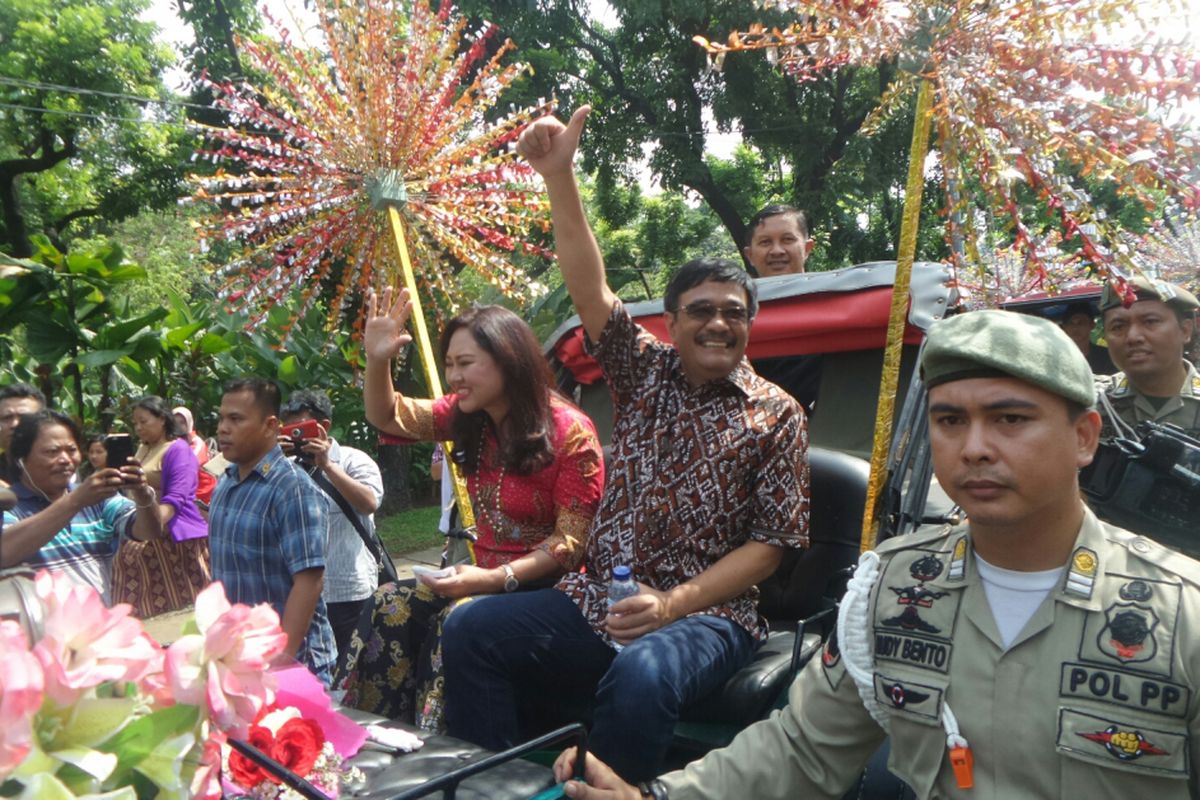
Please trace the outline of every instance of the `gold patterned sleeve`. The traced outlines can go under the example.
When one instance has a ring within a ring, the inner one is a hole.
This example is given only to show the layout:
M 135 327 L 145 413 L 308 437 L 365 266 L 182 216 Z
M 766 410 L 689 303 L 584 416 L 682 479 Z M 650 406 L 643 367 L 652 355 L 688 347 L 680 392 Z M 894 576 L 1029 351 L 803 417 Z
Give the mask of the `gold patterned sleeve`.
M 555 404 L 554 413 L 559 450 L 555 457 L 563 460 L 554 487 L 555 530 L 539 547 L 558 561 L 568 571 L 576 569 L 582 559 L 590 527 L 600 502 L 604 484 L 604 467 L 601 446 L 593 424 L 582 412 L 572 406 Z
M 446 398 L 435 400 L 412 398 L 397 394 L 394 415 L 394 421 L 399 430 L 398 435 L 417 441 L 445 440 L 449 435 L 449 423 L 451 407 Z

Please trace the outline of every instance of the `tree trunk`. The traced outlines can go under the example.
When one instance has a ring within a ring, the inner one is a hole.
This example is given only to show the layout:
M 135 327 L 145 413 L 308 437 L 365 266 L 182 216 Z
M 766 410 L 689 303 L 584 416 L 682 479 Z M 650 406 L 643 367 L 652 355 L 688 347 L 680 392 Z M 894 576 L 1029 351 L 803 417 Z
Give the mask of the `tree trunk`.
M 55 135 L 43 128 L 39 133 L 39 145 L 36 151 L 42 154 L 36 158 L 17 158 L 0 161 L 0 204 L 2 208 L 6 235 L 12 254 L 17 257 L 30 257 L 33 252 L 26 223 L 20 205 L 17 182 L 21 175 L 48 170 L 60 162 L 76 154 L 74 131 L 69 131 L 62 136 L 63 146 L 59 151 L 54 149 Z
M 409 479 L 411 459 L 411 448 L 401 445 L 382 445 L 378 447 L 378 463 L 382 474 L 384 489 L 384 498 L 378 513 L 382 515 L 392 514 L 413 508 L 413 494 Z
M 21 211 L 16 185 L 17 175 L 6 171 L 0 171 L 0 205 L 2 205 L 6 237 L 13 256 L 20 258 L 29 258 L 33 253 L 23 215 Z
M 728 197 L 716 184 L 706 164 L 700 160 L 698 167 L 699 179 L 686 181 L 686 185 L 701 195 L 708 206 L 718 217 L 741 253 L 746 233 L 745 222 Z M 750 265 L 745 261 L 747 269 Z

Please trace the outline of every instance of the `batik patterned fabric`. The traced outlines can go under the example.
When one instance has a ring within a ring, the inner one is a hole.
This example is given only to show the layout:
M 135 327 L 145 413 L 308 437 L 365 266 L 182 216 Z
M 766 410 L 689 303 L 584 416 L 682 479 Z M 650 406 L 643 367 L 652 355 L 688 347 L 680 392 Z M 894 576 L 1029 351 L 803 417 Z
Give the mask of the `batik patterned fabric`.
M 617 302 L 598 344 L 588 341 L 589 352 L 599 361 L 613 396 L 616 411 L 608 485 L 588 541 L 585 558 L 586 574 L 567 573 L 557 585 L 577 603 L 597 634 L 605 637 L 606 587 L 614 566 L 631 565 L 637 580 L 664 592 L 689 581 L 750 540 L 794 549 L 807 546 L 809 507 L 808 437 L 805 413 L 790 395 L 756 375 L 745 359 L 727 378 L 691 388 L 684 375 L 678 352 L 633 322 L 621 304 Z M 756 587 L 722 604 L 696 612 L 730 618 L 760 640 L 766 637 L 766 624 L 756 610 Z
M 441 637 L 442 623 L 451 610 L 450 600 L 434 595 L 427 585 L 411 579 L 381 586 L 370 601 L 351 637 L 347 652 L 335 672 L 334 686 L 345 690 L 342 704 L 411 724 L 435 733 L 445 733 L 441 659 Z
M 128 539 L 122 542 L 113 563 L 113 601 L 129 603 L 134 609 L 134 615 L 142 619 L 188 607 L 194 603 L 196 596 L 212 581 L 206 524 L 195 505 L 198 483 L 199 465 L 188 441 L 178 437 L 150 450 L 142 445 L 136 456 L 143 464 L 146 480 L 158 493 L 160 503 L 172 505 L 176 511 L 161 539 L 144 542 Z
M 577 568 L 583 552 L 583 544 L 604 488 L 603 455 L 593 423 L 581 410 L 555 396 L 551 401 L 553 432 L 550 443 L 556 455 L 553 463 L 530 475 L 518 475 L 506 469 L 502 486 L 499 447 L 492 427 L 489 423 L 482 444 L 482 453 L 463 454 L 470 465 L 479 464 L 476 472 L 465 477 L 475 512 L 478 537 L 474 547 L 478 566 L 493 569 L 536 548 L 546 551 L 568 569 Z M 445 441 L 452 439 L 450 424 L 458 398 L 451 394 L 435 401 L 398 397 L 395 418 L 403 436 L 414 439 Z
M 492 569 L 541 548 L 570 570 L 576 568 L 582 556 L 584 543 L 604 486 L 602 451 L 593 423 L 580 409 L 555 397 L 551 403 L 554 431 L 551 441 L 555 456 L 553 463 L 528 476 L 505 471 L 502 483 L 497 441 L 489 425 L 477 474 L 467 476 L 468 489 L 475 509 L 478 538 L 474 548 L 478 566 Z M 409 580 L 382 585 L 368 603 L 335 672 L 334 686 L 347 690 L 342 703 L 435 732 L 445 732 L 441 636 L 442 624 L 452 609 L 450 600 L 434 595 L 426 585 Z M 417 439 L 450 439 L 450 420 L 458 398 L 448 396 L 436 401 L 399 398 L 395 419 L 407 437 Z

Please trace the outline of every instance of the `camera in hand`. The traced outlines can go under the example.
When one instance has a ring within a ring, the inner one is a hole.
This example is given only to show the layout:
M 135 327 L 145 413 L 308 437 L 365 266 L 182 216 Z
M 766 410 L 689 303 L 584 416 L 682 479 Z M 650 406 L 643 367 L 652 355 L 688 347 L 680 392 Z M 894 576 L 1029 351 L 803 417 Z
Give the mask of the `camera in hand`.
M 318 422 L 312 419 L 284 425 L 284 433 L 292 440 L 294 456 L 299 463 L 306 464 L 312 464 L 312 455 L 302 449 L 304 445 L 309 440 L 321 438 L 322 430 Z
M 1143 421 L 1137 428 L 1137 439 L 1117 438 L 1101 442 L 1092 463 L 1081 472 L 1080 483 L 1089 505 L 1099 517 L 1111 523 L 1143 535 L 1194 557 L 1200 554 L 1200 538 L 1197 534 L 1195 521 L 1200 517 L 1200 442 L 1175 425 Z
M 103 442 L 106 452 L 106 467 L 117 468 L 128 466 L 128 459 L 134 455 L 135 451 L 132 435 L 126 434 L 111 434 L 104 437 Z

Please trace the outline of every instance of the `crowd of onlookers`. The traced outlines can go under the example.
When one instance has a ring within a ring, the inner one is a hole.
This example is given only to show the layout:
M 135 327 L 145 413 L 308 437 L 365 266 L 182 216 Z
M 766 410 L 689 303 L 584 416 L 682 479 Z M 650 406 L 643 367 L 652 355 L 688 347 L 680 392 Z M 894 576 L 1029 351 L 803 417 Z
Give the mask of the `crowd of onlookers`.
M 47 407 L 43 393 L 26 383 L 0 387 L 0 465 L 17 501 L 5 514 L 0 566 L 25 565 L 67 572 L 97 589 L 108 603 L 128 602 L 137 616 L 145 618 L 187 607 L 211 580 L 221 580 L 233 601 L 274 604 L 289 635 L 289 652 L 300 657 L 328 682 L 340 640 L 344 645 L 364 603 L 377 587 L 377 562 L 368 547 L 374 535 L 373 514 L 384 494 L 379 468 L 367 453 L 340 444 L 329 435 L 333 411 L 328 397 L 320 391 L 294 391 L 285 407 L 274 382 L 254 378 L 231 382 L 224 393 L 212 456 L 187 407 L 170 408 L 162 398 L 150 395 L 133 402 L 129 421 L 133 434 L 83 435 L 74 419 Z
M 1078 476 L 1103 436 L 1132 435 L 1140 421 L 1166 421 L 1200 433 L 1200 377 L 1183 357 L 1198 302 L 1182 288 L 1139 278 L 1054 323 L 1008 312 L 970 312 L 933 325 L 923 357 L 934 472 L 947 494 L 966 512 L 967 523 L 892 541 L 866 557 L 843 603 L 840 629 L 796 682 L 788 708 L 688 770 L 657 780 L 680 713 L 749 662 L 768 632 L 756 606 L 756 585 L 809 539 L 808 407 L 752 369 L 744 354 L 758 304 L 758 283 L 740 264 L 700 258 L 679 268 L 662 299 L 670 343 L 660 342 L 634 322 L 608 285 L 601 255 L 586 219 L 571 164 L 588 111 L 580 110 L 567 125 L 548 117 L 522 133 L 518 150 L 547 182 L 561 273 L 613 398 L 615 421 L 607 454 L 592 420 L 557 389 L 532 329 L 500 306 L 476 307 L 450 320 L 439 340 L 449 394 L 435 401 L 404 396 L 392 384 L 392 365 L 410 340 L 408 290 L 368 293 L 364 334 L 366 419 L 387 436 L 445 443 L 440 463 L 463 482 L 475 525 L 445 568 L 382 584 L 373 517 L 384 490 L 372 457 L 329 436 L 333 409 L 323 392 L 296 391 L 284 401 L 275 382 L 249 377 L 225 385 L 212 454 L 186 410 L 146 396 L 131 407 L 137 451 L 113 460 L 114 439 L 89 438 L 27 385 L 0 389 L 0 447 L 18 505 L 5 514 L 0 565 L 29 564 L 67 571 L 146 616 L 188 603 L 209 580 L 221 580 L 231 601 L 274 605 L 294 655 L 351 705 L 498 749 L 517 743 L 543 721 L 533 710 L 587 708 L 591 722 L 590 788 L 571 783 L 568 795 L 618 797 L 838 796 L 889 729 L 904 756 L 894 767 L 922 794 L 950 794 L 975 779 L 989 796 L 1052 795 L 1076 756 L 1091 767 L 1078 786 L 1122 786 L 1172 770 L 1193 786 L 1200 711 L 1162 700 L 1170 687 L 1194 687 L 1200 656 L 1189 635 L 1200 622 L 1200 565 L 1098 520 L 1080 499 Z M 812 246 L 802 213 L 772 206 L 751 221 L 744 255 L 762 277 L 801 271 Z M 618 567 L 631 567 L 639 592 L 613 603 L 607 587 Z M 1141 704 L 1094 688 L 1121 675 L 1143 687 Z M 1099 313 L 1112 363 L 1091 342 Z M 1035 778 L 999 768 L 1002 759 L 1019 759 Z M 573 767 L 568 753 L 555 768 L 564 780 Z

